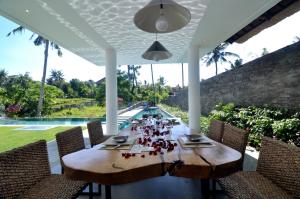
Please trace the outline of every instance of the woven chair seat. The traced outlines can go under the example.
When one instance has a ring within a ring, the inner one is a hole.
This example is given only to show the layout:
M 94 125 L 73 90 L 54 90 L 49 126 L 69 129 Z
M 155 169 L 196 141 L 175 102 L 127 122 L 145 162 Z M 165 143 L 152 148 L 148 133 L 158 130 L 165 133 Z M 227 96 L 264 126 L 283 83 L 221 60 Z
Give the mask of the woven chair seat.
M 83 189 L 86 185 L 86 182 L 80 181 L 75 181 L 66 179 L 63 175 L 52 174 L 33 186 L 23 194 L 19 198 L 26 199 L 38 199 L 36 198 L 43 199 L 65 199 L 76 198 L 78 193 L 83 190 Z
M 225 178 L 221 178 L 217 180 L 217 181 L 225 192 L 230 198 L 237 199 L 290 199 L 294 197 L 289 196 L 286 192 L 276 185 L 271 181 L 255 171 L 241 171 Z

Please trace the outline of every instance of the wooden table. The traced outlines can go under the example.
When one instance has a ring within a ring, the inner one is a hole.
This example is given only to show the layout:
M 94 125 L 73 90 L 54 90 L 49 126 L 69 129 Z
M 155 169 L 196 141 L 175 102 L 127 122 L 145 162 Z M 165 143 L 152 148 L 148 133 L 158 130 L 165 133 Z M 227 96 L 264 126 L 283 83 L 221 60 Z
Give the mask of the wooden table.
M 89 182 L 95 182 L 100 184 L 109 185 L 123 184 L 164 175 L 168 173 L 173 176 L 200 179 L 206 179 L 222 177 L 228 175 L 234 171 L 237 163 L 241 158 L 241 154 L 237 151 L 220 143 L 211 140 L 215 145 L 214 147 L 204 148 L 182 148 L 180 144 L 171 152 L 166 152 L 162 155 L 151 155 L 147 152 L 141 153 L 145 154 L 145 158 L 141 158 L 141 154 L 137 154 L 136 156 L 125 159 L 121 154 L 125 152 L 121 150 L 98 150 L 97 147 L 81 150 L 62 157 L 65 175 L 69 178 L 75 180 L 83 180 Z M 176 138 L 177 137 L 184 134 L 191 134 L 190 130 L 184 125 L 178 125 L 173 127 L 172 132 L 172 136 Z M 130 134 L 129 129 L 122 131 L 122 135 Z M 110 187 L 106 186 L 108 192 Z M 179 164 L 181 160 L 182 164 Z

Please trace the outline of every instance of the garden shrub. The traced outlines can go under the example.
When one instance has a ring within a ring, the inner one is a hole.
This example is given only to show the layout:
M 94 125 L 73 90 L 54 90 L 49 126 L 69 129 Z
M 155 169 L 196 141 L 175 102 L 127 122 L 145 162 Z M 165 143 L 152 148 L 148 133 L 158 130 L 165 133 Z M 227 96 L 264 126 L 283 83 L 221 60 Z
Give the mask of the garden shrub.
M 281 140 L 295 145 L 300 147 L 300 114 L 298 113 L 291 115 L 286 109 L 282 109 L 269 107 L 256 107 L 252 106 L 239 108 L 235 107 L 233 103 L 227 104 L 220 104 L 216 105 L 215 109 L 210 113 L 209 118 L 224 121 L 240 128 L 250 130 L 249 139 L 249 145 L 259 149 L 261 143 L 261 139 L 263 136 L 274 137 Z
M 272 125 L 272 126 L 274 133 L 274 134 L 277 138 L 282 140 L 282 141 L 294 144 L 297 146 L 300 146 L 300 119 L 296 118 L 293 118 L 289 119 L 284 119 L 279 121 L 275 121 Z

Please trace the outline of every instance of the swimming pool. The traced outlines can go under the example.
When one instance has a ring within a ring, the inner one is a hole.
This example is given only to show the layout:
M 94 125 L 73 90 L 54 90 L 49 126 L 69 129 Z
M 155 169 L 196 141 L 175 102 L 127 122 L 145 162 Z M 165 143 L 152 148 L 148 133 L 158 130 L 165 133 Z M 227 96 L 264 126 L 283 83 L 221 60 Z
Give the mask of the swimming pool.
M 105 118 L 24 118 L 20 119 L 0 119 L 0 126 L 44 126 L 42 125 L 49 126 L 86 126 L 87 123 L 91 121 L 98 120 L 96 119 L 101 120 L 101 121 L 104 125 L 106 122 Z M 142 118 L 144 114 L 152 114 L 150 115 L 156 114 L 160 114 L 165 118 L 173 118 L 173 116 L 162 110 L 158 108 L 150 108 L 146 110 L 145 109 L 138 113 L 131 118 L 136 119 L 140 119 Z M 131 124 L 126 120 L 121 120 L 117 122 L 120 130 L 127 127 Z
M 165 111 L 162 111 L 164 110 L 158 108 L 158 107 L 155 108 L 153 108 L 145 109 L 138 113 L 131 118 L 136 119 L 142 119 L 144 114 L 150 115 L 161 114 L 163 118 L 173 118 L 175 117 Z M 130 126 L 131 124 L 128 120 L 126 121 L 121 125 L 120 129 L 126 128 Z
M 66 126 L 79 126 L 86 125 L 88 122 L 93 121 L 99 119 L 103 122 L 105 122 L 105 118 L 23 118 L 21 119 L 0 119 L 0 125 L 47 125 Z
M 175 117 L 166 112 L 158 108 L 150 108 L 146 110 L 145 108 L 143 111 L 142 111 L 133 116 L 134 119 L 140 119 L 144 116 L 142 115 L 154 115 L 161 114 L 163 118 L 171 118 Z

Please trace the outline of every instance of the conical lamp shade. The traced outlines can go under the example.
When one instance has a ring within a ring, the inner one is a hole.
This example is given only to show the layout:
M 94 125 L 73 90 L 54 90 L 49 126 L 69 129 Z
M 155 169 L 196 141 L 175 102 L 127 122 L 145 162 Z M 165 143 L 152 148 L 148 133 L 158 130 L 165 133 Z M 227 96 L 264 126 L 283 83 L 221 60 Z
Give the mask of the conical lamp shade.
M 161 12 L 161 0 L 153 0 L 143 8 L 136 13 L 134 17 L 134 22 L 137 27 L 144 31 L 151 33 L 166 33 L 175 31 L 185 26 L 189 23 L 191 19 L 191 15 L 189 10 L 186 8 L 182 6 L 171 0 L 164 0 L 162 1 L 163 9 L 163 14 L 168 24 L 166 30 L 162 31 L 158 31 L 156 27 L 157 20 L 159 19 Z
M 149 60 L 153 60 L 157 61 L 167 59 L 171 57 L 172 57 L 172 55 L 160 42 L 156 41 L 147 49 L 147 51 L 141 56 L 145 59 Z

